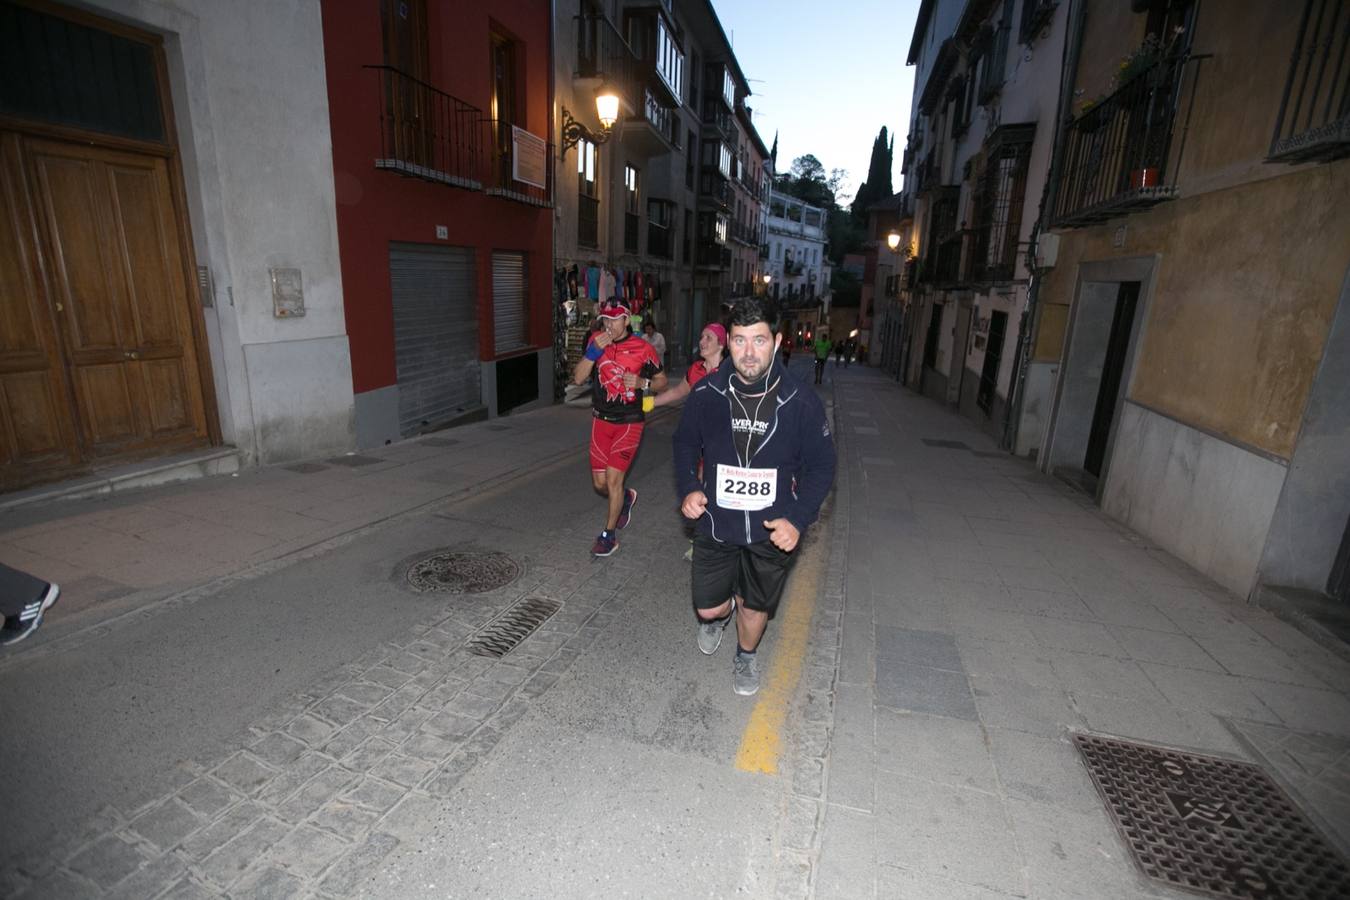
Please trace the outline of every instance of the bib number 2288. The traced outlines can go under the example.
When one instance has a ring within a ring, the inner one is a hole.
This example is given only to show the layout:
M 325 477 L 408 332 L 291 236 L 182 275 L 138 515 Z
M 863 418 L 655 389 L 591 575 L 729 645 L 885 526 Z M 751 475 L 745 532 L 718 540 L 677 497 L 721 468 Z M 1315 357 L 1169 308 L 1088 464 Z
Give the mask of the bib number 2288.
M 744 468 L 718 464 L 717 473 L 716 504 L 722 508 L 751 511 L 765 509 L 772 506 L 776 499 L 777 471 L 773 468 Z

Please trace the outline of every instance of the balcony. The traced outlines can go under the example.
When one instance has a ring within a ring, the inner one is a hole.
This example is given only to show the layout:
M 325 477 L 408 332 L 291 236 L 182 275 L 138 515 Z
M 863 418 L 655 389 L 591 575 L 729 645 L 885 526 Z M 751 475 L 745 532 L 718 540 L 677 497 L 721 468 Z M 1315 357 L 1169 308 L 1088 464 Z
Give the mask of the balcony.
M 723 270 L 731 268 L 731 249 L 715 242 L 700 242 L 697 247 L 696 264 L 698 268 Z
M 1350 154 L 1350 20 L 1336 12 L 1344 0 L 1305 0 L 1302 18 L 1267 162 L 1293 163 L 1330 161 Z
M 639 62 L 638 73 L 661 105 L 671 108 L 680 107 L 682 100 L 685 58 L 682 50 L 675 39 L 675 33 L 668 19 L 668 13 L 656 7 L 640 7 L 625 11 L 624 19 L 630 45 Z
M 375 161 L 376 168 L 394 172 L 401 175 L 472 190 L 482 190 L 490 158 L 480 109 L 392 67 L 380 65 L 363 67 L 375 73 L 381 100 L 379 128 L 381 137 L 379 157 Z
M 732 240 L 745 246 L 752 247 L 758 245 L 758 236 L 754 227 L 750 225 L 741 223 L 736 221 L 732 221 L 730 227 L 730 234 Z
M 704 127 L 704 138 L 719 137 L 729 145 L 735 147 L 739 141 L 733 114 L 722 106 L 720 96 L 709 94 L 705 98 L 702 120 Z
M 671 259 L 673 255 L 673 242 L 669 228 L 649 222 L 647 230 L 647 255 L 667 259 Z
M 605 82 L 617 91 L 621 100 L 621 112 L 626 116 L 633 115 L 638 108 L 641 80 L 641 61 L 622 35 L 602 12 L 588 12 L 574 17 L 577 67 L 574 73 L 574 81 L 578 86 L 594 88 Z
M 662 105 L 650 88 L 643 90 L 644 101 L 641 116 L 624 117 L 620 126 L 625 147 L 648 158 L 660 156 L 673 152 L 676 143 L 675 130 L 678 126 L 678 118 L 670 109 Z
M 700 176 L 698 202 L 701 207 L 715 207 L 719 209 L 729 209 L 732 201 L 732 190 L 729 182 L 721 178 L 720 173 L 716 168 L 705 167 Z
M 578 245 L 589 248 L 599 248 L 599 202 L 597 198 L 581 194 L 578 198 Z
M 1185 55 L 1163 59 L 1072 120 L 1067 130 L 1063 168 L 1054 209 L 1055 223 L 1061 227 L 1084 227 L 1177 198 L 1174 169 L 1178 161 L 1171 159 L 1171 143 L 1183 70 L 1190 57 Z

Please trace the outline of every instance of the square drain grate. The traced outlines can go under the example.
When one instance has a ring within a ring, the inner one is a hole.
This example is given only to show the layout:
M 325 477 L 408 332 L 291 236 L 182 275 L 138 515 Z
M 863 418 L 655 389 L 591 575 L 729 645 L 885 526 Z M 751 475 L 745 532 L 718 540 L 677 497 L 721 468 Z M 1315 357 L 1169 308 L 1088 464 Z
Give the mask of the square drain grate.
M 941 448 L 967 450 L 971 449 L 964 442 L 951 440 L 924 438 L 921 441 L 928 446 Z
M 527 598 L 513 606 L 508 611 L 488 625 L 468 642 L 468 649 L 477 655 L 495 658 L 499 658 L 510 652 L 561 608 L 561 603 L 543 598 Z
M 422 445 L 434 447 L 447 447 L 456 445 L 460 443 L 460 439 L 435 437 L 425 439 L 420 442 Z
M 1201 755 L 1093 735 L 1076 734 L 1072 737 L 1113 820 L 1139 866 L 1147 876 L 1174 886 L 1224 898 L 1321 898 L 1350 896 L 1350 868 L 1329 842 L 1261 768 L 1246 762 Z
M 384 462 L 383 459 L 355 454 L 337 457 L 326 460 L 329 464 L 351 467 L 359 467 L 376 464 Z

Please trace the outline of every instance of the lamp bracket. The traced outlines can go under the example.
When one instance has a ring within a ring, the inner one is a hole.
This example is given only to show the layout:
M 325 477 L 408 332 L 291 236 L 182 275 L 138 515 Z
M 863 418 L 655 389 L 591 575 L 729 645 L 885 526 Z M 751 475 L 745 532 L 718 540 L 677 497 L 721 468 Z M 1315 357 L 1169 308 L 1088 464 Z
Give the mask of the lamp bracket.
M 612 133 L 612 129 L 606 129 L 597 134 L 582 123 L 574 118 L 567 108 L 563 105 L 560 150 L 560 158 L 564 157 L 568 149 L 577 145 L 583 138 L 597 145 L 605 143 Z

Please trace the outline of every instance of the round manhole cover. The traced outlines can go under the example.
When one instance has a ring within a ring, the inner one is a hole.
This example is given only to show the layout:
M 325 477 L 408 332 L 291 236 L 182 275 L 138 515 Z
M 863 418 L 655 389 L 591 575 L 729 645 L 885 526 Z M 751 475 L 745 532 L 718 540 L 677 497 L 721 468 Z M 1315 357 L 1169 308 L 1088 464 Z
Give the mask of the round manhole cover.
M 520 566 L 507 555 L 496 551 L 446 551 L 427 556 L 413 563 L 407 570 L 407 581 L 416 591 L 467 594 L 488 592 L 508 584 L 519 576 Z

